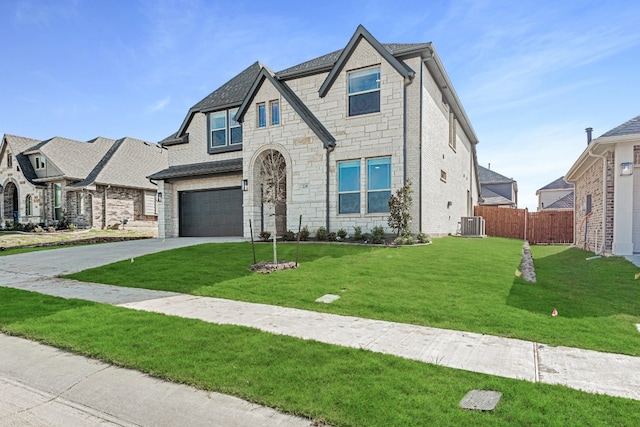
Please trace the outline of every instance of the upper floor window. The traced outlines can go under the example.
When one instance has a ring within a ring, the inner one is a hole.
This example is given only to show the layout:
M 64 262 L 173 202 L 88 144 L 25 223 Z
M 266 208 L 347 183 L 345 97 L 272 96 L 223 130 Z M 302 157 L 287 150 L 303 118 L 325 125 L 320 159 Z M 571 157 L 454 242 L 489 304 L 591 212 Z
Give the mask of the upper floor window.
M 222 147 L 242 143 L 242 125 L 233 119 L 239 109 L 232 109 L 228 110 L 215 112 L 209 114 L 210 144 L 212 148 Z
M 12 168 L 13 159 L 12 158 L 12 154 L 10 153 L 8 153 L 7 158 L 7 168 Z
M 362 70 L 354 71 L 348 73 L 348 99 L 349 116 L 354 116 L 378 112 L 380 111 L 380 67 L 375 67 Z
M 36 162 L 36 169 L 43 169 L 45 166 L 45 158 L 42 156 L 38 157 L 37 156 L 35 160 Z
M 275 100 L 270 102 L 271 110 L 271 125 L 276 125 L 280 124 L 280 112 L 279 101 Z
M 449 112 L 449 144 L 451 148 L 455 151 L 456 149 L 456 144 L 457 134 L 456 136 L 457 121 L 453 112 Z
M 266 127 L 266 105 L 265 103 L 259 103 L 257 107 L 258 109 L 257 113 L 259 114 L 257 116 L 258 120 L 258 127 Z

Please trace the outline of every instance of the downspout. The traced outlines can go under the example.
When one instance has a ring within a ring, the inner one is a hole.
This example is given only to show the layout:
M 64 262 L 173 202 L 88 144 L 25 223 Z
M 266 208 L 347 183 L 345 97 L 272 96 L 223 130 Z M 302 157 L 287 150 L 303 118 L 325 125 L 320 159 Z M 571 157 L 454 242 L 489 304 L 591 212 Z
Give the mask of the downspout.
M 420 68 L 420 93 L 419 100 L 420 98 L 419 115 L 419 179 L 418 188 L 419 218 L 418 217 L 419 225 L 419 232 L 423 233 L 423 206 L 422 202 L 423 184 L 423 151 L 424 147 L 423 142 L 423 114 L 424 116 L 423 107 L 424 97 L 423 93 L 424 89 L 424 67 L 426 67 L 426 62 L 430 60 L 434 57 L 434 51 L 429 47 L 429 56 L 423 59 Z
M 603 212 L 602 221 L 602 244 L 600 249 L 596 248 L 595 255 L 602 255 L 604 252 L 606 237 L 606 195 L 607 181 L 606 177 L 607 169 L 607 160 L 605 156 L 601 155 L 593 154 L 591 150 L 587 153 L 591 157 L 597 158 L 601 159 L 603 164 L 602 177 L 603 186 L 602 197 Z M 586 237 L 585 242 L 586 244 Z
M 105 188 L 103 196 L 103 206 L 102 225 L 102 229 L 106 229 L 107 227 L 107 197 L 108 190 L 111 186 L 110 184 L 105 187 Z

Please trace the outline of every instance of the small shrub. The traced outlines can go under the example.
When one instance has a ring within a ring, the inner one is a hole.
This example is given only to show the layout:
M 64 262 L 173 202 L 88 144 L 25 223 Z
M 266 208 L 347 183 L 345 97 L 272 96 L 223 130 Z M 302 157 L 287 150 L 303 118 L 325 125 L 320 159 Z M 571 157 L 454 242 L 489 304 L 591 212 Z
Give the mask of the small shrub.
M 301 230 L 299 234 L 300 234 L 300 240 L 303 241 L 307 241 L 309 237 L 310 233 L 307 226 L 304 226 Z
M 35 225 L 32 223 L 26 223 L 28 224 L 24 224 L 24 228 L 23 228 L 25 232 L 31 232 L 35 229 Z
M 261 231 L 259 236 L 262 241 L 268 241 L 271 236 L 271 232 L 267 231 Z
M 347 231 L 342 228 L 338 230 L 337 235 L 340 239 L 341 240 L 345 240 L 347 236 Z
M 327 234 L 326 240 L 331 242 L 333 241 L 337 241 L 338 239 L 337 233 L 333 232 L 331 232 Z
M 68 229 L 71 231 L 75 231 L 77 228 L 78 227 L 74 224 L 69 224 Z
M 384 230 L 382 226 L 377 226 L 372 229 L 372 243 L 377 244 L 381 244 L 385 242 L 385 235 Z
M 61 218 L 56 224 L 56 229 L 59 230 L 64 230 L 69 229 L 70 224 L 65 209 L 64 211 L 63 209 Z
M 296 239 L 296 235 L 293 231 L 289 230 L 288 230 L 283 234 L 282 239 L 282 240 L 287 241 L 295 241 Z
M 422 232 L 417 234 L 416 239 L 418 243 L 431 243 L 431 238 L 426 233 Z
M 325 227 L 319 227 L 316 231 L 315 236 L 317 241 L 323 241 L 327 240 L 327 231 Z
M 413 236 L 409 235 L 401 235 L 403 236 L 396 237 L 393 242 L 394 245 L 399 245 L 397 246 L 406 245 L 412 245 L 416 243 L 416 239 Z
M 361 241 L 365 239 L 362 232 L 362 228 L 359 226 L 354 226 L 354 232 L 353 237 L 352 237 L 354 241 Z

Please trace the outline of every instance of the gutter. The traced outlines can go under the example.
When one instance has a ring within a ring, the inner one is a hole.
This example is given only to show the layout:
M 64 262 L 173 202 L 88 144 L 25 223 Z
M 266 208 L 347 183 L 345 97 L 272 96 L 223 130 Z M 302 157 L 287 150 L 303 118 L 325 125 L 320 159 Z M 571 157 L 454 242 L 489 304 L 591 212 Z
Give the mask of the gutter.
M 327 234 L 330 230 L 330 197 L 329 193 L 330 189 L 330 182 L 329 184 L 330 176 L 330 153 L 334 150 L 335 146 L 328 146 L 326 149 L 326 210 L 325 208 L 326 214 L 326 226 Z
M 606 177 L 607 169 L 607 160 L 605 156 L 601 155 L 593 154 L 591 150 L 587 152 L 589 156 L 592 157 L 601 159 L 603 164 L 602 169 L 602 180 L 603 184 L 602 193 L 602 207 L 603 211 L 602 222 L 602 244 L 600 249 L 595 248 L 596 255 L 601 255 L 604 253 L 606 236 L 606 195 L 607 181 Z

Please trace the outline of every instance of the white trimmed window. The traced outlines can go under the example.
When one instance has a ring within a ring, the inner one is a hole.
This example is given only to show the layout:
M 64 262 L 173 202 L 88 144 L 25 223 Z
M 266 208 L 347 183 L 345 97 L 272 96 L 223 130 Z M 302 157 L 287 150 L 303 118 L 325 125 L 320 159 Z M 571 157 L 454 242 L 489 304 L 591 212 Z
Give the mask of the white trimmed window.
M 9 153 L 7 155 L 7 168 L 12 168 L 13 158 L 12 160 L 12 155 L 13 154 Z
M 380 110 L 380 66 L 351 72 L 348 73 L 348 104 L 349 116 L 355 116 L 379 112 Z

